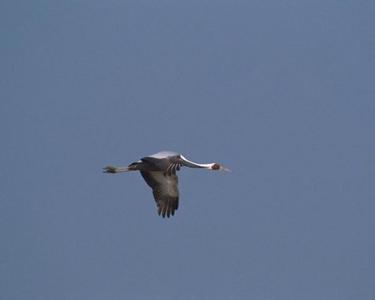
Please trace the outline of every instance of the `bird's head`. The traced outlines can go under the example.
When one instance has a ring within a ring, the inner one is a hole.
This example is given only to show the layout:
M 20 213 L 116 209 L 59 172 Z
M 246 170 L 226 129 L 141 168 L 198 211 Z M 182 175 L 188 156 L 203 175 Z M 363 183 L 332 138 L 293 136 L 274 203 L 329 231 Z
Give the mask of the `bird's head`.
M 230 172 L 231 170 L 218 163 L 213 163 L 211 167 L 211 170 L 221 171 L 225 171 Z

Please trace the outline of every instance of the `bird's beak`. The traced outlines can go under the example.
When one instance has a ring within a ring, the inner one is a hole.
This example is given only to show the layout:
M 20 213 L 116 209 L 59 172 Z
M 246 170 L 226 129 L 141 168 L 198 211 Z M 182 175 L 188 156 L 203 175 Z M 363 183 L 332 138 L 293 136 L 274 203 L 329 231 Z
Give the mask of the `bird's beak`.
M 228 172 L 233 172 L 231 170 L 225 167 L 221 167 L 223 168 L 220 170 Z

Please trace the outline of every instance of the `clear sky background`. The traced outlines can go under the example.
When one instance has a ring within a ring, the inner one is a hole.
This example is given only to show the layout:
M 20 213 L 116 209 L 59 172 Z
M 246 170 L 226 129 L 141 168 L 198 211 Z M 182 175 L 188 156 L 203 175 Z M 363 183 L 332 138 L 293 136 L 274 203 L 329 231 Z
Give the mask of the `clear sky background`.
M 0 132 L 1 136 L 0 177 L 0 299 L 47 299 L 257 299 L 261 300 L 320 299 L 375 299 L 375 137 L 375 1 L 215 1 L 0 1 Z M 220 162 L 232 169 L 232 174 L 184 168 L 180 173 L 180 208 L 172 219 L 158 217 L 151 191 L 137 172 L 111 176 L 100 172 L 106 164 L 125 165 L 160 150 L 174 150 L 197 162 Z

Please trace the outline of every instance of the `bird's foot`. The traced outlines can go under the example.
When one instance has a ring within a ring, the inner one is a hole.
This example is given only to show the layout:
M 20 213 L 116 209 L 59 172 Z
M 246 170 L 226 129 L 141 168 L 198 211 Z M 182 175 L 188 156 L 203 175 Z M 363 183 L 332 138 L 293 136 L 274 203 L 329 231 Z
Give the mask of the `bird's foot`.
M 107 166 L 103 168 L 103 172 L 106 173 L 114 174 L 117 173 L 117 168 L 113 166 Z

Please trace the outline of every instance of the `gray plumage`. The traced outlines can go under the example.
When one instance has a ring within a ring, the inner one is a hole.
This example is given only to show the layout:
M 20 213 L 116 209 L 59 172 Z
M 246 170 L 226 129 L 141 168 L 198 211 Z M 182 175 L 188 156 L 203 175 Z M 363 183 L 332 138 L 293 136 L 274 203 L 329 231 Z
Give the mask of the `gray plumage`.
M 158 208 L 158 214 L 167 217 L 173 216 L 179 205 L 178 178 L 175 171 L 179 171 L 182 166 L 193 168 L 202 168 L 214 170 L 221 170 L 230 171 L 217 163 L 201 164 L 195 163 L 187 159 L 182 155 L 178 153 L 170 151 L 163 151 L 143 158 L 131 164 L 127 167 L 118 167 L 108 166 L 104 168 L 104 173 L 116 173 L 132 171 L 139 171 L 146 182 L 151 188 Z

